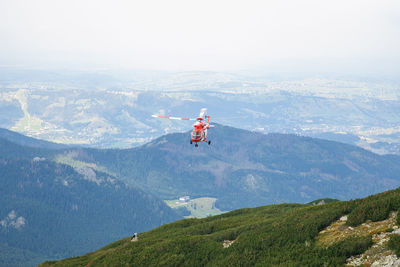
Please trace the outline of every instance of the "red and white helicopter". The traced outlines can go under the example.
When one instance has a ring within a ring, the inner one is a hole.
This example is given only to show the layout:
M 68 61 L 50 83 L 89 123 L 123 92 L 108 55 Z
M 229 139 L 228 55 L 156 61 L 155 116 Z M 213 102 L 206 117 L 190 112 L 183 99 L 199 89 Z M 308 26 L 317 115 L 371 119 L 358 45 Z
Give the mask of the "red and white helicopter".
M 193 125 L 194 127 L 193 132 L 192 130 L 190 144 L 195 143 L 195 147 L 198 147 L 198 143 L 201 142 L 205 142 L 209 144 L 210 146 L 211 142 L 212 141 L 207 140 L 207 132 L 210 127 L 214 127 L 214 125 L 210 125 L 210 116 L 206 115 L 207 108 L 202 108 L 199 115 L 200 116 L 195 119 L 189 118 L 180 118 L 176 117 L 164 116 L 152 115 L 152 117 L 159 118 L 167 119 L 182 120 L 187 120 L 187 121 L 191 120 L 196 121 Z

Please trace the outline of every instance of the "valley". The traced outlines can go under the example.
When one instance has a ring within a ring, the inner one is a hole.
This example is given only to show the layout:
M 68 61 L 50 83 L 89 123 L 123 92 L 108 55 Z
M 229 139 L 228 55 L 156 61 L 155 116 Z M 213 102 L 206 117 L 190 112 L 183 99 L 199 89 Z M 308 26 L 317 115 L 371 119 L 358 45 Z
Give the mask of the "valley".
M 108 73 L 79 73 L 75 74 L 36 72 L 37 81 L 24 81 L 31 71 L 21 71 L 7 79 L 1 77 L 2 73 L 9 74 L 6 69 L 0 69 L 0 126 L 34 137 L 54 142 L 68 144 L 80 144 L 92 147 L 113 148 L 128 148 L 142 145 L 166 133 L 187 131 L 191 127 L 190 123 L 162 121 L 152 118 L 151 114 L 191 117 L 197 116 L 199 108 L 207 107 L 213 120 L 221 124 L 264 133 L 289 133 L 328 139 L 357 145 L 380 154 L 391 153 L 400 155 L 400 138 L 399 119 L 397 115 L 400 111 L 399 86 L 397 82 L 382 82 L 378 79 L 344 78 L 327 78 L 311 77 L 282 79 L 278 78 L 213 72 L 149 73 L 134 72 L 130 74 Z

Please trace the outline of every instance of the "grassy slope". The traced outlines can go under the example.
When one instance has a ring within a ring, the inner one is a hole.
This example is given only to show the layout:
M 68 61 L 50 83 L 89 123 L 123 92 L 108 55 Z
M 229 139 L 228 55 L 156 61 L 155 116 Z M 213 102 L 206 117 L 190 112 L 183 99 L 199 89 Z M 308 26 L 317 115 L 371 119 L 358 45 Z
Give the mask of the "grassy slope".
M 113 176 L 117 176 L 115 174 L 109 171 L 105 167 L 101 166 L 97 166 L 97 165 L 93 163 L 89 163 L 82 161 L 76 160 L 72 157 L 71 156 L 67 156 L 64 154 L 56 154 L 58 155 L 54 156 L 54 161 L 58 163 L 63 164 L 70 166 L 75 169 L 84 168 L 91 168 L 97 171 L 105 173 Z
M 333 244 L 326 248 L 316 245 L 314 239 L 320 231 L 344 214 L 348 214 L 350 224 L 355 225 L 367 220 L 380 220 L 388 214 L 388 210 L 397 210 L 400 206 L 400 188 L 360 200 L 341 202 L 337 202 L 316 206 L 293 204 L 272 205 L 250 209 L 242 209 L 220 215 L 202 219 L 187 219 L 165 225 L 151 231 L 139 235 L 139 242 L 132 242 L 127 238 L 113 243 L 95 252 L 86 255 L 57 262 L 47 262 L 40 266 L 86 266 L 87 264 L 95 266 L 147 266 L 158 265 L 175 266 L 179 265 L 186 266 L 238 266 L 242 265 L 277 266 L 322 266 L 326 264 L 330 266 L 339 266 L 345 263 L 346 258 L 363 252 L 372 244 L 371 236 L 357 237 L 352 237 Z M 223 240 L 236 240 L 229 248 L 223 248 Z

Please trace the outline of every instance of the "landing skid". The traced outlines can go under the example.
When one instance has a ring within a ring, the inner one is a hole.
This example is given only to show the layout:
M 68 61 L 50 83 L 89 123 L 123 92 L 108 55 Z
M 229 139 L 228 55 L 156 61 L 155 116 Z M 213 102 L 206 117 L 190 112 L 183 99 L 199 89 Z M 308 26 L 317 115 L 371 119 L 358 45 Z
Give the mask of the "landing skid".
M 211 141 L 203 141 L 205 142 L 209 145 L 211 145 Z M 196 141 L 195 143 L 195 147 L 198 147 L 198 143 Z M 193 144 L 192 140 L 191 142 L 190 140 L 190 144 Z

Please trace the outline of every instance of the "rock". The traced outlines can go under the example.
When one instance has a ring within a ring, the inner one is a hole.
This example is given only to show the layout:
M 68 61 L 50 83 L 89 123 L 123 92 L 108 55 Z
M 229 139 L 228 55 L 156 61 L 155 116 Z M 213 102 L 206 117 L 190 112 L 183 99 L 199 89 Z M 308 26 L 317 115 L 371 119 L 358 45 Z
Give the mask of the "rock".
M 400 259 L 399 259 L 394 255 L 389 255 L 387 256 L 382 258 L 376 261 L 371 264 L 371 267 L 396 267 L 400 266 Z
M 223 248 L 227 248 L 231 246 L 235 241 L 236 240 L 224 240 L 223 244 Z
M 364 262 L 364 261 L 362 257 L 358 256 L 351 256 L 350 258 L 346 260 L 347 264 L 353 265 L 355 266 L 359 266 L 365 263 Z
M 347 216 L 342 216 L 340 219 L 340 221 L 347 221 L 348 216 L 347 218 Z
M 131 239 L 131 242 L 135 242 L 138 241 L 138 234 L 136 233 L 135 232 Z

